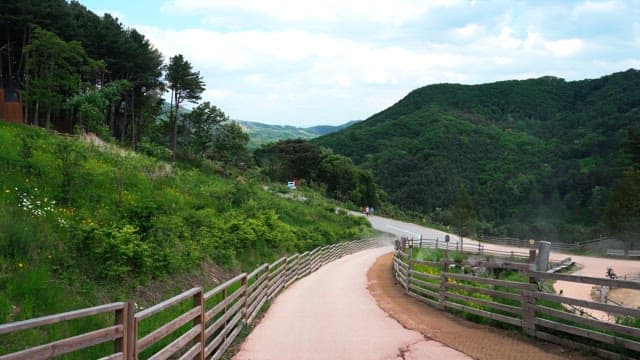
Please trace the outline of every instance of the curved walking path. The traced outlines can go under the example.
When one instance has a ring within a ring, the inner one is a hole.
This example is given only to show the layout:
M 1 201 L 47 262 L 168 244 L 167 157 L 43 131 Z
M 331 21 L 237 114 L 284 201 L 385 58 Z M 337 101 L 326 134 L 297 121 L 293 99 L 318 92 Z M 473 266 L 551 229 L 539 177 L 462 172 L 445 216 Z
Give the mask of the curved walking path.
M 418 332 L 406 329 L 380 309 L 367 289 L 367 272 L 379 256 L 392 251 L 391 247 L 367 250 L 346 256 L 322 267 L 315 272 L 293 284 L 277 297 L 261 321 L 245 340 L 234 359 L 240 360 L 281 359 L 372 359 L 406 360 L 413 359 L 472 359 L 462 353 L 451 349 L 435 341 L 427 340 Z
M 574 360 L 591 358 L 576 352 L 568 351 L 559 346 L 545 342 L 532 340 L 517 332 L 512 332 L 468 321 L 426 305 L 404 294 L 404 289 L 396 283 L 391 271 L 393 254 L 389 252 L 378 259 L 368 272 L 369 290 L 381 308 L 392 317 L 399 321 L 405 328 L 418 331 L 428 338 L 438 341 L 467 354 L 475 359 L 487 359 L 518 360 L 522 359 L 553 360 L 570 359 Z

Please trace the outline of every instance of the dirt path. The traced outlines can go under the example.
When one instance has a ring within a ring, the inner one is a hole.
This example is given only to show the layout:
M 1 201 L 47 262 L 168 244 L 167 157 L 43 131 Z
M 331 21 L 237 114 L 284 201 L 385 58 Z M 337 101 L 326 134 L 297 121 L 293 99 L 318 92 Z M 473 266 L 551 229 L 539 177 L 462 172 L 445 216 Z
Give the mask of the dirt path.
M 404 289 L 397 285 L 392 275 L 391 267 L 393 254 L 389 253 L 378 258 L 367 273 L 368 289 L 382 310 L 401 323 L 405 328 L 419 332 L 427 338 L 437 341 L 477 359 L 534 359 L 538 360 L 551 359 L 591 359 L 584 355 L 568 351 L 556 345 L 531 340 L 517 333 L 502 330 L 470 322 L 438 310 L 416 300 L 404 294 Z
M 367 250 L 346 256 L 322 267 L 315 272 L 293 284 L 277 297 L 260 322 L 245 340 L 234 359 L 266 359 L 281 360 L 342 359 L 391 360 L 430 359 L 465 360 L 471 358 L 435 341 L 425 339 L 420 333 L 406 329 L 380 309 L 367 290 L 367 272 L 379 256 L 392 251 L 391 247 Z

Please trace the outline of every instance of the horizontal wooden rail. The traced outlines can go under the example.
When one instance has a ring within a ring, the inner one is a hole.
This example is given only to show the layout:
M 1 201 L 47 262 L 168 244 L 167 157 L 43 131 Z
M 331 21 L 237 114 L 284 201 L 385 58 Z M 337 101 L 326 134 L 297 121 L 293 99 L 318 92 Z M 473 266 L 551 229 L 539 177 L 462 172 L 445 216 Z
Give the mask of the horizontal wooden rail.
M 543 287 L 539 288 L 540 280 L 554 281 L 559 280 L 615 288 L 640 289 L 640 282 L 563 274 L 529 271 L 529 265 L 500 260 L 463 261 L 462 266 L 482 266 L 486 268 L 515 270 L 526 276 L 529 282 L 508 281 L 448 271 L 452 260 L 432 261 L 415 260 L 414 248 L 410 245 L 405 252 L 396 248 L 392 265 L 394 278 L 405 290 L 408 296 L 440 309 L 451 309 L 520 327 L 526 335 L 574 347 L 593 348 L 595 342 L 612 347 L 592 349 L 608 357 L 615 356 L 616 352 L 623 352 L 627 357 L 631 351 L 634 357 L 640 355 L 640 329 L 633 327 L 581 316 L 565 310 L 551 308 L 547 304 L 552 303 L 586 310 L 591 309 L 634 319 L 640 318 L 640 310 L 616 305 L 567 297 L 545 292 Z M 475 295 L 490 295 L 492 300 Z M 564 259 L 563 264 L 571 263 L 571 259 Z M 549 335 L 546 329 L 551 329 L 555 335 Z M 396 241 L 397 246 L 401 246 L 402 242 Z

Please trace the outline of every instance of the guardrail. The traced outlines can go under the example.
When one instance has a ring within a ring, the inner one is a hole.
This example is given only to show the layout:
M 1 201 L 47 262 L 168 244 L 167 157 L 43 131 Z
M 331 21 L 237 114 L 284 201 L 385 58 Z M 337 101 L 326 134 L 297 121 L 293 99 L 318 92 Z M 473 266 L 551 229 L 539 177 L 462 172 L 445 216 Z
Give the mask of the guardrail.
M 114 313 L 114 325 L 7 354 L 0 349 L 0 360 L 25 360 L 49 358 L 82 350 L 98 344 L 113 342 L 113 349 L 100 360 L 166 359 L 178 357 L 182 359 L 220 359 L 245 325 L 252 323 L 258 313 L 268 301 L 278 295 L 281 290 L 327 263 L 352 253 L 381 245 L 380 240 L 367 239 L 329 245 L 311 251 L 282 258 L 270 264 L 263 264 L 250 273 L 243 273 L 206 292 L 202 287 L 196 287 L 136 313 L 133 301 L 108 304 L 34 319 L 15 322 L 0 325 L 0 336 L 7 334 L 105 313 Z M 143 335 L 141 328 L 147 329 Z
M 588 315 L 590 310 L 605 312 L 612 316 L 633 319 L 640 319 L 640 309 L 637 309 L 567 297 L 543 291 L 546 285 L 539 287 L 544 281 L 559 281 L 640 290 L 640 282 L 531 271 L 528 264 L 518 264 L 495 261 L 487 261 L 480 265 L 487 268 L 516 270 L 528 278 L 528 282 L 520 282 L 501 280 L 467 274 L 454 273 L 449 266 L 455 263 L 450 258 L 435 262 L 415 260 L 413 247 L 407 247 L 406 252 L 396 248 L 393 264 L 393 272 L 396 280 L 404 287 L 406 294 L 441 310 L 452 310 L 508 324 L 521 329 L 524 334 L 561 345 L 595 351 L 604 356 L 611 358 L 619 358 L 621 354 L 637 358 L 640 354 L 640 328 L 599 320 Z M 578 314 L 567 312 L 566 308 L 576 309 Z M 479 264 L 464 263 L 456 265 L 476 266 Z

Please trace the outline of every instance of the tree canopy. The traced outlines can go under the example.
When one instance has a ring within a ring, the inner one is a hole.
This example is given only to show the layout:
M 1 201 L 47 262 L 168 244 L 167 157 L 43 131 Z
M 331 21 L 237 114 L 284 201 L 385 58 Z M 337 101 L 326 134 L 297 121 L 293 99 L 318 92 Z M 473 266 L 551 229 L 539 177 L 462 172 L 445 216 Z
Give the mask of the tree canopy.
M 389 201 L 405 209 L 421 213 L 433 222 L 454 226 L 450 216 L 460 187 L 466 188 L 477 212 L 476 230 L 480 233 L 549 240 L 577 241 L 610 233 L 606 226 L 605 213 L 617 186 L 622 180 L 629 162 L 640 157 L 637 151 L 624 150 L 637 148 L 638 142 L 629 142 L 640 129 L 640 72 L 634 69 L 596 79 L 569 82 L 554 77 L 502 82 L 470 86 L 453 84 L 430 85 L 413 91 L 394 105 L 349 128 L 310 141 L 315 144 L 332 148 L 337 153 L 350 157 L 355 164 L 371 170 L 375 180 L 388 195 Z

